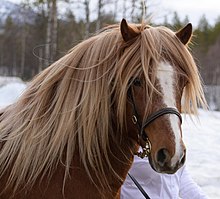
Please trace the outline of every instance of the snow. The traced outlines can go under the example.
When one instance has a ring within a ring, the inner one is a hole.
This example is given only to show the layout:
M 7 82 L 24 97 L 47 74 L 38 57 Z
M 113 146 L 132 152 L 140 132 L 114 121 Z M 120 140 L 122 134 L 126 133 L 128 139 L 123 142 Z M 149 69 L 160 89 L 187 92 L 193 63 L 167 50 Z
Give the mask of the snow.
M 15 82 L 23 84 L 21 83 L 23 83 L 21 79 L 18 77 L 12 77 L 4 76 L 0 76 L 0 87 L 1 87 L 9 83 L 15 83 Z
M 193 178 L 202 188 L 209 198 L 216 199 L 220 199 L 220 194 L 219 190 L 220 186 L 220 125 L 220 112 L 208 111 L 203 110 L 199 110 L 199 117 L 197 118 L 193 115 L 191 119 L 188 115 L 183 115 L 183 138 L 186 145 L 187 151 L 187 166 Z M 19 95 L 21 95 L 26 86 L 27 85 L 17 78 L 12 79 L 0 77 L 0 107 L 4 107 L 15 101 Z
M 21 81 L 21 79 L 17 78 L 11 78 L 1 77 L 0 80 L 0 108 L 3 107 L 4 107 L 16 101 L 17 98 L 21 95 L 23 90 L 26 88 L 26 84 Z
M 183 128 L 183 135 L 187 150 L 187 165 L 190 172 L 193 178 L 202 188 L 205 192 L 210 198 L 215 199 L 220 198 L 220 194 L 219 190 L 220 186 L 220 144 L 219 146 L 220 140 L 220 112 L 209 111 L 199 110 L 199 120 L 193 117 L 193 121 L 187 116 L 184 117 Z

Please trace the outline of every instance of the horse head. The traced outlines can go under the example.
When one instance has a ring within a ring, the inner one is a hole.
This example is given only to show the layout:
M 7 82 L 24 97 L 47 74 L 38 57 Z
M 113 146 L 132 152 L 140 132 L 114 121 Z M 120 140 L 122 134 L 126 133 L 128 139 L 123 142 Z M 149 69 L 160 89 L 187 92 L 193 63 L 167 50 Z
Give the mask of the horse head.
M 186 155 L 186 149 L 182 137 L 182 132 L 181 127 L 182 119 L 180 114 L 181 110 L 181 101 L 184 88 L 188 82 L 187 74 L 180 62 L 166 53 L 172 51 L 171 46 L 166 46 L 162 41 L 161 45 L 163 45 L 162 49 L 159 53 L 157 58 L 153 57 L 146 63 L 141 63 L 149 68 L 148 75 L 140 74 L 132 78 L 129 84 L 127 109 L 128 115 L 127 119 L 128 129 L 130 129 L 130 136 L 137 140 L 144 152 L 138 154 L 143 157 L 148 155 L 151 166 L 155 171 L 165 173 L 174 173 L 184 164 Z M 192 32 L 192 25 L 189 24 L 173 35 L 173 39 L 183 50 L 190 39 Z M 121 33 L 125 42 L 132 42 L 141 34 L 129 27 L 125 20 L 122 20 L 121 25 Z M 157 48 L 152 44 L 151 40 L 146 40 L 146 45 L 151 45 L 151 48 Z M 152 37 L 158 35 L 149 35 Z M 148 51 L 149 55 L 150 56 L 151 51 Z M 149 91 L 149 86 L 152 87 Z M 152 34 L 155 32 L 149 32 Z

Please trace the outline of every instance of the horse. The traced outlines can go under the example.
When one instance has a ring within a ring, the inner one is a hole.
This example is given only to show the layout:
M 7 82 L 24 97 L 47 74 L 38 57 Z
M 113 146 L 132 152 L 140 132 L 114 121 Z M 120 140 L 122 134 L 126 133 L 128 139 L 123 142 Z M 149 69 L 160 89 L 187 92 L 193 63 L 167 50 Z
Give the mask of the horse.
M 174 173 L 185 163 L 186 149 L 182 139 L 181 120 L 180 112 L 186 112 L 190 114 L 197 113 L 198 106 L 206 104 L 198 69 L 188 46 L 192 36 L 192 27 L 190 23 L 176 32 L 162 26 L 154 27 L 144 23 L 140 24 L 128 24 L 126 20 L 122 19 L 121 23 L 105 27 L 99 32 L 75 46 L 64 56 L 34 77 L 24 92 L 15 103 L 3 109 L 0 118 L 0 198 L 5 199 L 51 199 L 77 199 L 120 198 L 120 189 L 132 163 L 134 155 L 138 154 L 142 157 L 148 156 L 152 168 L 156 171 L 162 173 Z M 143 151 L 139 151 L 139 147 L 143 147 Z

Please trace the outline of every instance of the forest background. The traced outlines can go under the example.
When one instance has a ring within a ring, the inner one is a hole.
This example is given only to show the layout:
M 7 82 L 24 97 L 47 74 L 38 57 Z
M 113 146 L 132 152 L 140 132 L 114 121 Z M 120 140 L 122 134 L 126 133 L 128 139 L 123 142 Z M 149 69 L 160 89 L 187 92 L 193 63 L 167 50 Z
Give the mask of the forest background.
M 140 23 L 144 9 L 149 17 L 152 15 L 149 11 L 150 6 L 154 6 L 145 1 L 145 7 L 143 10 L 143 0 L 88 0 L 24 0 L 19 5 L 6 0 L 0 0 L 0 76 L 16 76 L 28 81 L 35 75 L 65 54 L 68 50 L 106 25 L 120 22 L 121 16 L 126 18 L 128 22 Z M 220 22 L 220 16 L 216 18 L 215 23 L 211 25 L 204 14 L 194 29 L 193 43 L 190 47 L 195 58 L 205 85 L 206 97 L 212 110 L 220 110 Z M 161 24 L 150 21 L 151 25 L 164 25 L 175 31 L 187 24 L 189 21 L 187 15 L 182 21 L 176 12 L 172 12 L 172 19 L 168 22 L 166 14 Z M 92 10 L 90 3 L 94 4 Z

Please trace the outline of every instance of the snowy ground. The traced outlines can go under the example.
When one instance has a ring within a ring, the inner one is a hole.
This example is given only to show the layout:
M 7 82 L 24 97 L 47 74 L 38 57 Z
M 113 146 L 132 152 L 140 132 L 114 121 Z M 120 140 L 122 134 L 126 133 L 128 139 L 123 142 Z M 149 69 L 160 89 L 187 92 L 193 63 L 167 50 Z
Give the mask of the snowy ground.
M 220 112 L 211 112 L 200 110 L 199 113 L 199 121 L 193 116 L 193 121 L 186 115 L 184 116 L 183 129 L 183 135 L 184 139 L 187 149 L 187 162 L 188 168 L 191 174 L 194 179 L 202 188 L 211 199 L 220 199 L 220 135 Z M 19 96 L 25 88 L 25 84 L 20 80 L 15 77 L 12 81 L 5 77 L 4 79 L 0 77 L 0 107 L 3 107 L 15 101 L 17 96 Z
M 193 123 L 188 116 L 186 116 L 183 125 L 183 134 L 187 150 L 187 164 L 190 172 L 195 181 L 198 183 L 211 199 L 219 199 L 220 197 L 220 136 L 220 112 L 211 112 L 200 110 L 199 113 L 199 121 L 194 118 Z
M 16 98 L 21 95 L 22 91 L 26 88 L 26 85 L 18 78 L 13 78 L 10 82 L 10 79 L 8 78 L 4 78 L 0 77 L 0 108 L 3 107 L 4 107 L 16 101 Z

